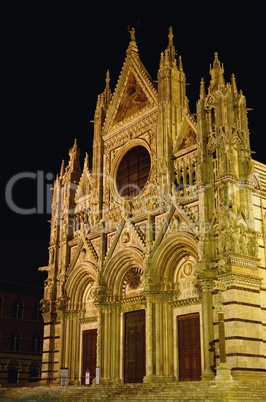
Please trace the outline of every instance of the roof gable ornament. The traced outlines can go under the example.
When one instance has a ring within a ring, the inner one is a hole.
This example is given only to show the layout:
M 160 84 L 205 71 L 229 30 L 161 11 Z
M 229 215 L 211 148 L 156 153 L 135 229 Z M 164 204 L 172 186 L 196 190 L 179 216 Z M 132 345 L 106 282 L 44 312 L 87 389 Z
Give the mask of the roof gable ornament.
M 128 31 L 130 34 L 130 40 L 131 38 L 129 45 L 128 50 L 127 48 L 127 53 L 132 51 L 138 53 L 138 48 L 136 42 L 135 32 L 135 28 L 130 26 L 128 26 Z
M 216 51 L 214 54 L 214 61 L 212 67 L 210 64 L 210 76 L 211 74 L 210 89 L 212 90 L 216 90 L 221 87 L 223 87 L 225 86 L 224 77 L 224 67 L 222 62 L 221 64 L 218 58 L 218 54 Z
M 126 57 L 114 92 L 106 116 L 103 129 L 104 128 L 105 134 L 112 128 L 132 118 L 133 116 L 136 117 L 145 110 L 154 107 L 157 103 L 157 93 L 156 86 L 139 57 L 138 50 L 135 39 L 135 29 L 129 26 L 128 29 L 131 41 L 126 52 Z

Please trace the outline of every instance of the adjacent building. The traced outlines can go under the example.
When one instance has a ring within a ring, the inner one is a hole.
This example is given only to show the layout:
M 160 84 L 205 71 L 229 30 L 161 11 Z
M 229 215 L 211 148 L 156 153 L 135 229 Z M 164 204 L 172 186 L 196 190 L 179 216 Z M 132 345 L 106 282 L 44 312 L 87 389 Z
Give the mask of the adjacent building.
M 191 114 L 186 93 L 186 77 L 181 58 L 175 50 L 173 33 L 170 27 L 167 48 L 161 53 L 156 81 L 152 79 L 140 58 L 134 30 L 130 29 L 130 40 L 117 84 L 112 92 L 108 70 L 104 90 L 98 97 L 95 112 L 92 164 L 87 153 L 82 161 L 76 139 L 69 153 L 69 161 L 63 164 L 54 182 L 48 266 L 38 268 L 47 273 L 42 304 L 44 324 L 41 384 L 59 383 L 63 374 L 69 384 L 85 384 L 88 372 L 92 381 L 118 383 L 198 381 L 220 379 L 266 379 L 266 165 L 253 158 L 249 137 L 261 135 L 249 132 L 246 99 L 242 91 L 238 90 L 235 75 L 226 83 L 224 76 L 224 67 L 216 52 L 210 67 L 210 81 L 201 80 L 195 114 Z
M 40 302 L 43 290 L 42 288 L 30 284 L 1 280 L 0 283 L 0 386 L 29 386 L 38 385 L 41 377 L 42 350 L 43 324 Z

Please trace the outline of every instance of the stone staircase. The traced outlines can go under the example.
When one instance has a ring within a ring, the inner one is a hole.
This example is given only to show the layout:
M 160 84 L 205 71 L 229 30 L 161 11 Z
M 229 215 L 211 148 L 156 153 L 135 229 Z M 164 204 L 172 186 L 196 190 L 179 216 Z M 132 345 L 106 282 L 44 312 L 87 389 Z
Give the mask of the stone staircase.
M 244 402 L 266 401 L 266 381 L 210 381 L 173 383 L 153 384 L 106 384 L 83 386 L 42 386 L 32 387 L 0 388 L 0 401 L 7 402 L 19 401 L 30 402 L 48 402 L 52 401 L 61 402 L 105 401 L 112 402 L 127 401 L 164 402 L 185 401 L 196 402 L 200 401 L 209 402 Z

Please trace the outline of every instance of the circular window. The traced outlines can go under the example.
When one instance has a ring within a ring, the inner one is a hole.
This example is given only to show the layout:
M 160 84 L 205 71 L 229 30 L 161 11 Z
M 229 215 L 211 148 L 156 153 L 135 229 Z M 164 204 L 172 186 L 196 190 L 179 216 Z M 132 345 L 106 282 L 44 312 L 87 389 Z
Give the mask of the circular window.
M 151 161 L 150 155 L 148 151 L 145 147 L 141 146 L 137 146 L 130 149 L 123 157 L 119 165 L 117 172 L 116 181 L 116 185 L 120 196 L 126 199 L 131 199 L 136 197 L 140 194 L 144 187 L 148 179 L 150 171 Z

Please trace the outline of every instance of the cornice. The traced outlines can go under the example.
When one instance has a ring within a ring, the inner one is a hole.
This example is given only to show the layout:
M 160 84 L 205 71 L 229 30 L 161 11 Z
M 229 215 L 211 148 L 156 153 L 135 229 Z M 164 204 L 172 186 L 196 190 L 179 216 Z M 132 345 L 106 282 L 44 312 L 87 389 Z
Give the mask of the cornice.
M 186 299 L 178 300 L 170 302 L 170 304 L 173 308 L 182 307 L 186 307 L 192 305 L 200 304 L 200 300 L 199 297 L 193 297 L 195 298 L 190 298 Z

